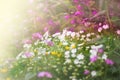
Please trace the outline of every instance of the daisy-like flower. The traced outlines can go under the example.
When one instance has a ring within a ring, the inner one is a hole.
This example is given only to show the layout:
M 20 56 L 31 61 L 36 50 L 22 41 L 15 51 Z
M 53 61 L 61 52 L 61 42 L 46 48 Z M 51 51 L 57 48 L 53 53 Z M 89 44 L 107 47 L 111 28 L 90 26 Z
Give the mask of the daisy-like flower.
M 79 60 L 84 59 L 84 55 L 81 53 L 77 55 L 77 59 Z
M 102 59 L 106 60 L 107 59 L 107 55 L 105 54 L 103 54 L 102 57 Z
M 76 47 L 75 49 L 72 49 L 71 51 L 74 55 L 77 51 Z
M 97 72 L 96 71 L 92 71 L 91 74 L 92 78 L 93 77 L 97 75 Z

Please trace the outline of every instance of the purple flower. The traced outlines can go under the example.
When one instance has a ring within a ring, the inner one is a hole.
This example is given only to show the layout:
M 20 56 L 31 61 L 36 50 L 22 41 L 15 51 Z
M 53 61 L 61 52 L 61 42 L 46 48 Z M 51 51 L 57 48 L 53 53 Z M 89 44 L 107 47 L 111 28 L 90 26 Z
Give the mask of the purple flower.
M 37 32 L 38 33 L 33 33 L 32 35 L 32 39 L 42 39 L 42 35 L 41 34 Z
M 101 48 L 99 48 L 98 51 L 98 53 L 103 53 L 105 51 Z
M 37 76 L 40 78 L 44 77 L 48 78 L 52 78 L 52 74 L 49 72 L 48 72 L 42 71 L 44 72 L 39 72 Z
M 97 54 L 96 56 L 94 56 L 90 58 L 90 62 L 95 62 L 98 58 Z
M 106 58 L 105 63 L 112 66 L 114 63 L 111 59 L 107 59 Z
M 91 72 L 89 70 L 85 70 L 84 73 L 86 75 L 87 75 Z
M 47 41 L 47 45 L 52 46 L 54 46 L 54 43 L 51 41 Z

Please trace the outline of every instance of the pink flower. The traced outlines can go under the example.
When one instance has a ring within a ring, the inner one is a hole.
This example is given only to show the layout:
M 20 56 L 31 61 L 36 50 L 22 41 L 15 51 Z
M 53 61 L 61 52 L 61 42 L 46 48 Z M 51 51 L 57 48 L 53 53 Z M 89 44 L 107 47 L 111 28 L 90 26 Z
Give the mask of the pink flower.
M 40 78 L 44 77 L 48 78 L 52 78 L 52 74 L 50 72 L 46 72 L 42 71 L 44 72 L 39 72 L 37 76 Z
M 71 24 L 75 24 L 75 20 L 73 20 L 72 19 Z
M 107 59 L 106 58 L 105 63 L 112 66 L 114 63 L 111 59 Z
M 109 26 L 107 24 L 102 26 L 104 30 L 105 29 L 109 29 Z
M 99 27 L 98 30 L 98 32 L 101 32 L 103 28 L 101 27 Z
M 94 55 L 91 59 L 90 57 L 90 62 L 94 62 L 97 61 L 98 57 L 97 54 L 95 57 Z
M 67 21 L 70 17 L 69 15 L 65 15 L 64 17 Z
M 49 20 L 48 23 L 50 25 L 54 25 L 54 24 L 53 20 Z
M 38 33 L 33 33 L 32 35 L 32 39 L 42 39 L 42 35 L 41 34 L 37 32 Z
M 81 5 L 78 5 L 77 8 L 79 10 L 83 9 L 82 8 Z
M 116 32 L 119 36 L 120 34 L 120 30 L 117 30 Z
M 76 11 L 74 15 L 77 16 L 77 15 L 81 15 L 82 13 L 80 11 Z
M 85 70 L 84 73 L 86 75 L 87 75 L 91 72 L 89 70 Z
M 31 44 L 33 42 L 29 39 L 26 40 L 22 42 L 25 44 Z
M 29 52 L 25 52 L 24 55 L 26 58 L 29 58 L 33 56 L 33 54 Z
M 51 41 L 47 41 L 47 45 L 52 46 L 54 46 L 54 43 Z
M 103 53 L 105 51 L 101 48 L 99 48 L 98 51 L 98 53 Z
M 74 3 L 78 3 L 80 1 L 78 0 L 73 0 Z

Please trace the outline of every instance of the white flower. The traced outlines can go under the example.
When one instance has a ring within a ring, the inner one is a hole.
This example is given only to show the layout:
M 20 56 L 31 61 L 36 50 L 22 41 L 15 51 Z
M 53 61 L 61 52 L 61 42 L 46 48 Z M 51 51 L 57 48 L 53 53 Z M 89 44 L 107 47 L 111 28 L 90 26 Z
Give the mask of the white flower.
M 77 59 L 75 59 L 74 62 L 74 64 L 79 64 L 79 60 Z
M 67 41 L 63 41 L 62 44 L 64 45 L 68 45 L 68 42 Z
M 77 59 L 79 60 L 84 59 L 84 55 L 80 53 L 79 55 L 78 53 Z
M 96 76 L 97 74 L 97 72 L 96 71 L 92 71 L 91 73 L 92 77 Z
M 31 46 L 31 44 L 24 44 L 23 47 L 29 49 Z
M 75 34 L 77 35 L 75 36 L 80 37 L 80 34 L 78 33 Z
M 84 30 L 80 30 L 81 35 L 83 32 L 84 34 Z
M 65 58 L 69 58 L 70 56 L 69 52 L 70 53 L 71 52 L 67 51 L 65 53 Z
M 61 35 L 61 33 L 56 33 L 51 36 L 53 37 L 57 37 Z
M 72 49 L 71 51 L 73 54 L 77 52 L 77 49 Z
M 71 59 L 66 59 L 65 63 L 63 64 L 70 63 L 71 63 Z
M 66 35 L 69 36 L 70 36 L 72 32 L 71 31 L 67 31 Z
M 89 33 L 85 36 L 90 37 L 92 35 Z
M 71 35 L 72 38 L 76 37 L 75 36 L 75 32 L 72 32 Z
M 107 59 L 107 55 L 105 54 L 104 54 L 101 56 L 103 57 L 101 58 L 106 60 Z
M 90 56 L 91 59 L 92 57 L 97 55 L 97 51 L 95 50 L 90 50 L 91 55 Z
M 70 55 L 72 56 L 70 57 L 76 57 L 76 54 L 74 53 Z

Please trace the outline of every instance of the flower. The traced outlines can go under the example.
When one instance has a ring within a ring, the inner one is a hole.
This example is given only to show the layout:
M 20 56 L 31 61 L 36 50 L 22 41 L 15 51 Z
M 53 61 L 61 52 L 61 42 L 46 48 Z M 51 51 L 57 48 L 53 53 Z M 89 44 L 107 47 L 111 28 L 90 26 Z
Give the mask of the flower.
M 98 30 L 98 32 L 101 32 L 103 28 L 101 27 L 99 27 Z
M 54 46 L 54 43 L 51 41 L 47 41 L 47 45 L 50 46 Z
M 84 70 L 84 74 L 87 75 L 91 72 L 88 70 Z
M 77 16 L 83 14 L 79 11 L 76 11 L 74 15 Z
M 72 49 L 71 51 L 73 54 L 77 52 L 77 49 Z
M 65 15 L 64 17 L 67 21 L 70 17 L 69 15 Z
M 42 39 L 42 35 L 41 34 L 37 32 L 38 33 L 33 33 L 32 35 L 32 39 Z
M 105 54 L 104 54 L 101 56 L 103 57 L 101 58 L 106 60 L 107 59 L 107 55 Z
M 73 0 L 74 3 L 78 3 L 80 1 L 77 0 Z
M 33 54 L 35 53 L 30 52 L 26 52 L 21 56 L 24 58 L 29 58 L 35 55 Z
M 117 30 L 116 32 L 119 36 L 120 34 L 120 30 Z
M 37 76 L 40 78 L 44 77 L 48 78 L 52 78 L 53 77 L 51 73 L 50 72 L 46 72 L 42 71 L 44 72 L 39 72 Z
M 98 58 L 97 54 L 96 56 L 94 56 L 90 58 L 90 62 L 95 62 Z
M 80 54 L 77 55 L 77 59 L 79 60 L 84 59 L 84 55 L 80 53 Z
M 22 42 L 25 44 L 31 44 L 33 42 L 29 39 L 26 40 Z
M 111 59 L 107 59 L 106 58 L 105 63 L 112 66 L 114 63 Z
M 97 74 L 97 72 L 96 71 L 92 71 L 91 73 L 92 77 L 96 76 Z
M 109 29 L 109 26 L 107 24 L 102 26 L 104 30 L 105 29 Z
M 104 52 L 103 48 L 99 48 L 98 51 L 98 53 L 103 53 Z

